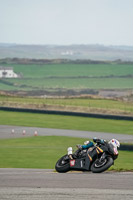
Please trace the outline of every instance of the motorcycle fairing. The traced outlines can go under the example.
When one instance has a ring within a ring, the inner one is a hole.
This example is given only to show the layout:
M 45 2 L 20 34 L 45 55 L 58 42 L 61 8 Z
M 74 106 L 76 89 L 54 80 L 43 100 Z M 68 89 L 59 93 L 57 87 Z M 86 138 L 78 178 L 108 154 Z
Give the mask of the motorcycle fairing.
M 75 162 L 73 166 L 72 167 L 72 162 L 70 159 L 70 166 L 71 170 L 79 170 L 84 171 L 89 170 L 90 166 L 90 161 L 88 156 L 86 153 L 86 157 L 82 158 L 79 158 L 75 159 Z
M 75 165 L 75 160 L 70 160 L 70 167 L 74 167 Z
M 87 169 L 87 172 L 90 168 L 91 164 L 93 160 L 93 159 L 97 158 L 97 154 L 96 147 L 92 147 L 90 152 L 89 148 L 88 150 L 85 157 L 76 158 L 75 161 L 74 165 L 71 164 L 72 161 L 70 159 L 70 166 L 71 170 L 79 170 L 86 171 Z

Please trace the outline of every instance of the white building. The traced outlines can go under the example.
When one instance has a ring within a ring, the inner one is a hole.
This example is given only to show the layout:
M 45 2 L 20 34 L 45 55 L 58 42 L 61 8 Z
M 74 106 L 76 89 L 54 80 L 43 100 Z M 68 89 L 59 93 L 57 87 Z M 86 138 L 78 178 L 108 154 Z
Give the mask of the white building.
M 16 73 L 15 74 L 12 67 L 0 67 L 0 78 L 17 78 L 18 76 Z
M 74 54 L 73 51 L 64 51 L 66 52 L 61 52 L 61 55 L 68 55 L 72 56 Z

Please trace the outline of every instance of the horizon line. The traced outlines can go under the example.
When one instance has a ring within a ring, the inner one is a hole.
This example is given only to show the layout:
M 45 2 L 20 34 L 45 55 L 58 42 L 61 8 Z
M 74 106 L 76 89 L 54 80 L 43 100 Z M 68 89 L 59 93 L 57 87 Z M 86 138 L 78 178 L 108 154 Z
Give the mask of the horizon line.
M 127 45 L 123 44 L 119 45 L 114 44 L 110 44 L 106 45 L 108 44 L 93 43 L 89 43 L 85 44 L 86 43 L 80 43 L 66 44 L 41 44 L 37 43 L 39 44 L 35 43 L 18 43 L 10 42 L 12 43 L 8 42 L 0 42 L 0 45 L 6 45 L 4 46 L 8 45 L 6 46 L 11 45 L 15 45 L 30 46 L 75 46 L 73 45 L 78 46 L 98 46 L 113 47 L 133 47 L 133 45 Z

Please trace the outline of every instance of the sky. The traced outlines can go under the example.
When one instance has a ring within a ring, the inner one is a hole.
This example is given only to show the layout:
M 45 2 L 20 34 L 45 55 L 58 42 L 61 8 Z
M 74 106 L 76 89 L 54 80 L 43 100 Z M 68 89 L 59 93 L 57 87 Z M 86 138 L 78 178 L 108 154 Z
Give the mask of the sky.
M 133 0 L 0 0 L 0 43 L 12 43 L 23 44 L 60 45 L 83 44 L 89 44 L 112 45 L 124 45 L 133 46 Z

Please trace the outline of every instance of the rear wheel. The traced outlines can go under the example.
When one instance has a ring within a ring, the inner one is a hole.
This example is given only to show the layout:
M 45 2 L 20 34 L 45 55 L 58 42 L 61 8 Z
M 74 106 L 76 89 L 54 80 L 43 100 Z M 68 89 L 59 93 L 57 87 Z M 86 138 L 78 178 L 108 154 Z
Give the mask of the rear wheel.
M 108 156 L 107 158 L 106 156 L 106 158 L 102 160 L 98 159 L 93 162 L 91 166 L 91 171 L 94 173 L 100 173 L 106 170 L 112 165 L 113 165 L 114 161 L 113 162 L 113 158 Z
M 64 155 L 66 156 L 61 157 L 57 162 L 55 166 L 56 171 L 60 173 L 64 173 L 70 170 L 70 167 L 68 155 Z

